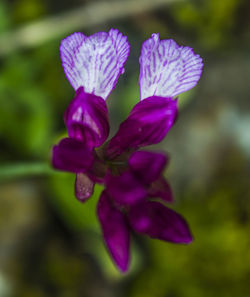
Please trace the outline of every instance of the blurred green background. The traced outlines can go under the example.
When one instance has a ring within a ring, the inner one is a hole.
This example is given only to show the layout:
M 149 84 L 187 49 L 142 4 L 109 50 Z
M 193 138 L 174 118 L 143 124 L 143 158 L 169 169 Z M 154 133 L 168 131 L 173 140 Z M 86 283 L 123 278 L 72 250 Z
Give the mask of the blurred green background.
M 250 290 L 250 94 L 250 2 L 246 0 L 136 0 L 85 1 L 81 0 L 0 0 L 0 297 L 79 297 L 207 297 L 218 296 L 250 297 Z M 74 197 L 73 191 L 74 175 L 56 172 L 50 168 L 50 149 L 66 133 L 63 121 L 63 112 L 75 94 L 62 70 L 58 47 L 61 39 L 75 31 L 83 31 L 86 35 L 117 28 L 127 36 L 131 46 L 125 74 L 120 77 L 117 87 L 108 100 L 112 128 L 111 136 L 139 98 L 138 75 L 141 43 L 155 32 L 159 32 L 161 39 L 173 38 L 180 44 L 191 46 L 204 60 L 204 72 L 197 87 L 179 97 L 180 110 L 178 121 L 159 148 L 166 150 L 172 159 L 166 172 L 176 197 L 174 208 L 187 218 L 196 240 L 190 246 L 177 246 L 133 234 L 131 270 L 124 276 L 117 272 L 108 256 L 104 247 L 95 213 L 95 206 L 102 187 L 96 187 L 95 194 L 86 204 L 80 204 Z

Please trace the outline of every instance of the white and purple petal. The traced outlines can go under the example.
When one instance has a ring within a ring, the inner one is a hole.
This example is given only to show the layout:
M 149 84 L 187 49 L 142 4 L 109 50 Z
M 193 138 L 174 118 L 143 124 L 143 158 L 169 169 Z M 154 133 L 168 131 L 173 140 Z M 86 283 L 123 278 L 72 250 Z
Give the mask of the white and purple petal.
M 141 96 L 141 100 L 152 96 L 173 97 L 194 87 L 199 80 L 202 72 L 203 65 L 202 60 L 199 55 L 196 55 L 190 47 L 179 46 L 174 40 L 159 40 L 159 34 L 152 34 L 152 37 L 145 41 L 142 46 L 140 60 L 140 72 L 139 81 Z
M 162 204 L 158 202 L 150 201 L 144 201 L 137 204 L 131 208 L 128 214 L 129 220 L 131 226 L 135 231 L 149 236 L 158 239 L 175 243 L 180 243 L 187 244 L 192 241 L 192 236 L 187 223 L 183 217 L 174 211 L 166 207 Z
M 124 65 L 128 57 L 130 48 L 127 37 L 122 35 L 117 29 L 112 29 L 108 32 L 99 32 L 88 37 L 79 32 L 73 34 L 62 40 L 60 47 L 61 58 L 64 71 L 70 83 L 75 90 L 82 86 L 86 93 L 94 94 L 103 98 L 106 99 L 115 86 L 119 77 L 124 71 Z
M 129 227 L 125 215 L 120 211 L 113 206 L 106 192 L 103 191 L 99 200 L 97 207 L 97 211 L 98 217 L 100 222 L 105 243 L 110 254 L 115 263 L 121 271 L 125 272 L 128 268 L 129 262 L 129 242 L 130 244 Z

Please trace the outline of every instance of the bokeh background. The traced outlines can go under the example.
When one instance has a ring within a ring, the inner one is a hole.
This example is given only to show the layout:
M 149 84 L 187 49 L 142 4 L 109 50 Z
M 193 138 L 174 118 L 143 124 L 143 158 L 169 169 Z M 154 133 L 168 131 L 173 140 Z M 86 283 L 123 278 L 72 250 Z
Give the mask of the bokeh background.
M 122 0 L 97 1 L 77 0 L 0 0 L 0 297 L 164 297 L 250 297 L 250 291 L 250 70 L 250 2 L 246 0 Z M 134 234 L 133 238 L 131 270 L 123 276 L 114 267 L 104 247 L 95 213 L 95 206 L 102 187 L 96 187 L 94 196 L 85 204 L 77 203 L 73 193 L 74 175 L 54 171 L 50 167 L 50 148 L 66 133 L 63 121 L 63 112 L 75 94 L 62 70 L 58 47 L 61 39 L 75 31 L 81 31 L 88 35 L 100 31 L 108 31 L 111 27 L 117 28 L 127 36 L 132 48 L 126 66 L 126 72 L 119 80 L 117 87 L 108 100 L 112 128 L 111 136 L 139 98 L 138 76 L 139 72 L 138 60 L 142 42 L 155 32 L 159 32 L 162 39 L 173 38 L 180 44 L 193 47 L 204 59 L 204 72 L 198 85 L 191 91 L 179 96 L 180 111 L 178 120 L 159 148 L 166 150 L 172 159 L 166 173 L 176 198 L 173 208 L 181 213 L 188 221 L 196 240 L 190 246 L 181 246 L 150 239 Z

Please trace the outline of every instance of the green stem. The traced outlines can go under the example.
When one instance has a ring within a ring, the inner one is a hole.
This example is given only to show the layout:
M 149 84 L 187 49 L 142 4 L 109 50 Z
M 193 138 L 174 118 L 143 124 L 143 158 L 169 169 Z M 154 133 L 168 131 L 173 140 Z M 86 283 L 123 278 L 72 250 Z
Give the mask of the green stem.
M 49 164 L 45 163 L 23 163 L 19 164 L 16 164 L 0 166 L 0 182 L 2 182 L 8 180 L 22 177 L 43 176 L 50 175 L 54 173 L 55 171 L 51 168 Z

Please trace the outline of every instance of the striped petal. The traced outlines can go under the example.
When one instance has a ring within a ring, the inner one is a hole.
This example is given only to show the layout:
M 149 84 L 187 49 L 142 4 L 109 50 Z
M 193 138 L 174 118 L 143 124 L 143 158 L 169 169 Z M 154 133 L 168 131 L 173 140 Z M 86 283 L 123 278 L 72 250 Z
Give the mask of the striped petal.
M 130 47 L 127 41 L 127 37 L 122 35 L 117 29 L 112 29 L 108 32 L 99 32 L 88 37 L 79 32 L 73 34 L 62 40 L 60 47 L 61 58 L 64 71 L 73 88 L 76 90 L 80 87 L 83 86 L 86 93 L 91 93 L 106 99 L 115 86 L 120 75 L 124 72 L 124 68 L 123 68 L 129 54 Z
M 139 80 L 141 96 L 141 100 L 151 96 L 173 97 L 194 87 L 199 80 L 202 72 L 203 65 L 201 57 L 195 54 L 192 49 L 188 47 L 178 46 L 174 40 L 160 40 L 158 34 L 152 34 L 152 37 L 145 41 L 142 47 L 140 59 L 140 75 Z

